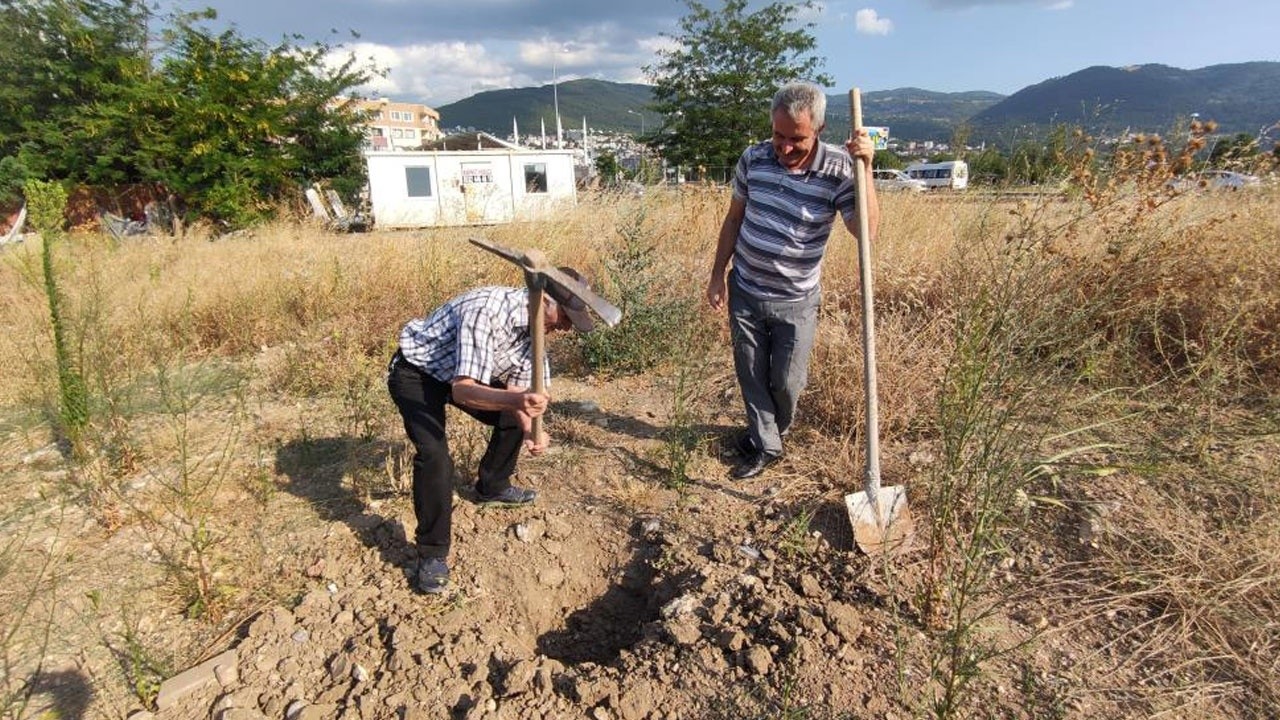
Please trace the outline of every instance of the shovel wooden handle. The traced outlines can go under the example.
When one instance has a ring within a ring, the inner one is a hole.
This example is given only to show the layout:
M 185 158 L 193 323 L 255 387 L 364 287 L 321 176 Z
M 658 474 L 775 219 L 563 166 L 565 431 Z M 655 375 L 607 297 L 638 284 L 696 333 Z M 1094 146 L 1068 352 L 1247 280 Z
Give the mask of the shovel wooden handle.
M 858 252 L 863 315 L 863 326 L 866 423 L 866 454 L 865 491 L 873 504 L 878 519 L 882 511 L 878 506 L 880 479 L 878 416 L 874 324 L 874 317 L 870 238 L 866 188 L 866 170 L 864 160 L 856 157 L 854 181 L 857 211 L 858 233 Z M 856 87 L 849 92 L 852 121 L 852 138 L 862 126 L 862 113 L 860 91 Z

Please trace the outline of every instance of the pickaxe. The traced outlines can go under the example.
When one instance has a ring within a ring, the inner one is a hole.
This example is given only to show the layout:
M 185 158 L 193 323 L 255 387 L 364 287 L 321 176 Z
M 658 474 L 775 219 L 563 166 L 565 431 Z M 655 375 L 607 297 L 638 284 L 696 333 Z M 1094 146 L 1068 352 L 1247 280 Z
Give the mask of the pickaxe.
M 522 269 L 528 291 L 530 335 L 533 367 L 532 378 L 532 392 L 545 393 L 544 371 L 546 360 L 543 295 L 549 280 L 564 289 L 594 311 L 609 326 L 615 326 L 621 319 L 621 310 L 569 275 L 549 263 L 544 253 L 536 249 L 519 252 L 482 238 L 472 237 L 469 242 L 517 265 Z M 532 431 L 534 439 L 541 437 L 541 417 L 534 417 Z

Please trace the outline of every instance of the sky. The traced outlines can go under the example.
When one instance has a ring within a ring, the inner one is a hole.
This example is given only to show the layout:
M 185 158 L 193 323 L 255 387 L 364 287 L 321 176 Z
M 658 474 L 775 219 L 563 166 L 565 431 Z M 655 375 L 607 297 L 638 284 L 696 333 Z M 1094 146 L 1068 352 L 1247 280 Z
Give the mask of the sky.
M 865 92 L 910 87 L 943 92 L 982 90 L 1005 94 L 1095 65 L 1122 66 L 1155 63 L 1190 69 L 1225 63 L 1280 60 L 1280 0 L 824 0 L 801 12 L 817 41 L 815 54 L 826 59 L 822 69 L 835 80 L 831 94 L 857 87 Z M 325 42 L 385 68 L 388 74 L 362 90 L 392 99 L 441 106 L 487 90 L 540 86 L 579 78 L 648 83 L 642 67 L 657 63 L 657 50 L 669 46 L 689 8 L 682 0 L 305 0 L 168 0 L 168 7 L 216 9 L 216 27 L 232 25 L 243 35 L 275 44 L 287 35 Z M 720 9 L 722 0 L 701 0 L 706 7 Z M 752 0 L 748 12 L 766 4 Z

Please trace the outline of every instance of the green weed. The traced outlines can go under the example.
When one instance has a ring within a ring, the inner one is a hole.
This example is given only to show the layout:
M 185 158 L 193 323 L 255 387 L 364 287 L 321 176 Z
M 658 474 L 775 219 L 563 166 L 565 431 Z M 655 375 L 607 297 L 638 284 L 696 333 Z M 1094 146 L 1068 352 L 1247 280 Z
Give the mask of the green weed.
M 696 302 L 682 296 L 672 294 L 673 289 L 665 283 L 663 273 L 669 269 L 660 254 L 659 238 L 653 237 L 645 211 L 641 209 L 624 219 L 617 230 L 622 242 L 608 250 L 603 263 L 614 291 L 615 304 L 623 310 L 623 321 L 615 328 L 602 327 L 591 333 L 578 337 L 578 344 L 588 368 L 596 372 L 623 375 L 640 373 L 671 360 L 684 357 L 690 352 L 685 342 L 690 336 L 690 329 L 698 327 L 700 319 L 696 311 Z

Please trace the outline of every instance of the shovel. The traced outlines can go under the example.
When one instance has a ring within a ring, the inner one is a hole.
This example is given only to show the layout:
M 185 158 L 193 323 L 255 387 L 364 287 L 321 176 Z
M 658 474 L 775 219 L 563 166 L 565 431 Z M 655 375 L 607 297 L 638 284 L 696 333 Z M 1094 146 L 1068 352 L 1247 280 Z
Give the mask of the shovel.
M 866 422 L 866 466 L 863 490 L 846 496 L 845 501 L 857 545 L 867 555 L 900 552 L 906 548 L 912 527 L 905 488 L 901 486 L 881 487 L 879 462 L 878 419 L 872 279 L 869 228 L 865 190 L 865 174 L 864 161 L 858 157 L 855 161 L 854 179 L 858 221 L 858 250 L 862 296 Z M 849 94 L 854 134 L 862 127 L 860 91 L 855 87 Z
M 548 281 L 554 282 L 582 301 L 599 315 L 604 322 L 611 327 L 617 325 L 621 318 L 621 310 L 556 267 L 549 264 L 544 253 L 535 249 L 519 252 L 482 238 L 471 237 L 471 243 L 511 262 L 522 269 L 528 292 L 532 363 L 534 368 L 532 375 L 532 392 L 545 393 L 544 371 L 546 360 L 543 295 Z M 532 434 L 535 438 L 541 435 L 541 416 L 533 418 Z

